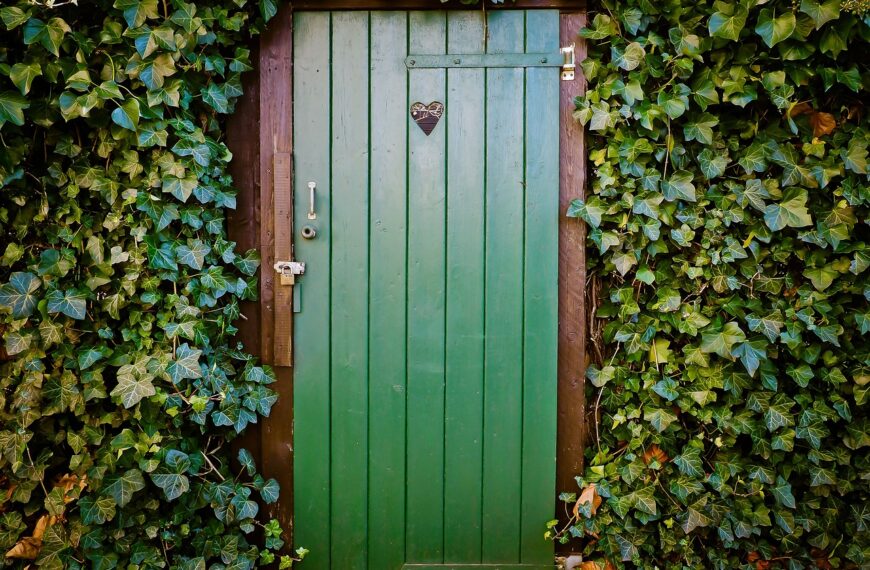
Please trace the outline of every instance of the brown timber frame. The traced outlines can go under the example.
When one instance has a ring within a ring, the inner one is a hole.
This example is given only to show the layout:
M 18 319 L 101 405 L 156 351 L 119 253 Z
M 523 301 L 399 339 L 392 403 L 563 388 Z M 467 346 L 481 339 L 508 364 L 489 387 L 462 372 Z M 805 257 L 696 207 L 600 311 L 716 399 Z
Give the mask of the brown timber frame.
M 228 123 L 227 139 L 234 156 L 229 168 L 238 189 L 237 209 L 228 215 L 229 234 L 240 250 L 257 249 L 262 257 L 259 301 L 243 303 L 239 337 L 247 350 L 275 369 L 277 382 L 272 386 L 280 396 L 269 417 L 256 429 L 249 429 L 237 443 L 252 452 L 265 476 L 276 478 L 283 491 L 279 503 L 270 506 L 269 516 L 277 518 L 285 529 L 292 530 L 293 448 L 292 297 L 292 287 L 279 285 L 273 265 L 277 260 L 293 260 L 292 195 L 293 103 L 292 98 L 293 12 L 304 10 L 371 10 L 482 9 L 478 6 L 433 0 L 298 0 L 284 4 L 251 51 L 257 70 L 245 76 L 245 91 Z M 585 93 L 585 80 L 579 72 L 576 80 L 560 83 L 560 180 L 558 346 L 557 492 L 576 490 L 575 476 L 582 472 L 586 425 L 584 376 L 586 360 L 586 305 L 585 226 L 578 220 L 563 216 L 571 200 L 585 196 L 586 162 L 583 128 L 572 117 L 574 98 Z M 576 34 L 586 24 L 585 0 L 517 0 L 500 4 L 486 4 L 485 9 L 559 9 L 561 13 L 560 45 L 576 44 L 576 63 L 585 59 L 586 45 Z

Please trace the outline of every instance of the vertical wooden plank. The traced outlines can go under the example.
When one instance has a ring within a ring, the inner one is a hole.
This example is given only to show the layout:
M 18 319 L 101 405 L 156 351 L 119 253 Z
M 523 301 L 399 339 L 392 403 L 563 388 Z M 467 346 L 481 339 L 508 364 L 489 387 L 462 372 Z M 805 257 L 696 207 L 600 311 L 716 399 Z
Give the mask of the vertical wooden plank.
M 441 562 L 443 558 L 443 484 L 444 418 L 444 350 L 445 164 L 446 124 L 439 124 L 427 137 L 408 115 L 406 119 L 409 131 L 408 174 L 408 324 L 407 417 L 406 560 L 410 562 Z M 409 53 L 445 54 L 446 13 L 442 11 L 409 13 Z M 410 69 L 407 108 L 414 102 L 444 101 L 446 72 L 442 69 Z
M 276 220 L 274 214 L 274 157 L 276 153 L 292 152 L 293 115 L 292 98 L 293 27 L 291 10 L 286 9 L 279 12 L 266 34 L 262 36 L 259 57 L 259 70 L 261 78 L 260 105 L 260 243 L 262 262 L 260 276 L 261 357 L 265 363 L 275 364 L 273 346 L 276 327 L 288 335 L 292 326 L 291 295 L 290 287 L 276 291 L 273 267 L 276 253 L 280 255 L 290 254 L 291 238 L 287 230 L 288 219 L 284 218 L 277 223 L 283 227 L 280 240 L 276 238 Z M 290 369 L 277 368 L 277 381 L 273 386 L 279 397 L 271 412 L 271 417 L 261 429 L 262 469 L 265 476 L 274 477 L 285 491 L 293 487 L 292 455 L 293 429 L 293 384 Z M 292 494 L 285 492 L 278 503 L 270 506 L 269 514 L 279 520 L 285 528 L 291 528 Z M 283 193 L 279 200 L 285 203 L 288 197 Z M 290 189 L 285 186 L 281 192 L 285 193 Z
M 578 72 L 574 81 L 560 83 L 560 165 L 559 198 L 559 291 L 558 368 L 557 491 L 576 491 L 575 476 L 583 472 L 583 453 L 586 435 L 585 398 L 584 378 L 586 361 L 585 350 L 586 335 L 585 294 L 586 271 L 585 260 L 585 224 L 577 218 L 569 218 L 565 215 L 571 200 L 585 196 L 586 172 L 586 156 L 583 127 L 573 118 L 574 98 L 585 93 L 585 82 L 578 64 L 585 58 L 586 44 L 576 35 L 586 24 L 586 13 L 576 12 L 560 15 L 560 35 L 562 46 L 576 43 L 575 54 Z M 563 509 L 562 505 L 557 502 L 557 509 Z
M 448 176 L 446 282 L 446 353 L 444 534 L 445 562 L 479 562 L 481 558 L 481 525 L 483 386 L 484 220 L 485 82 L 483 69 L 449 69 L 446 126 L 448 130 Z M 484 52 L 484 17 L 481 11 L 448 12 L 448 53 L 468 54 Z
M 237 100 L 235 111 L 227 120 L 227 144 L 233 154 L 229 169 L 234 185 L 238 190 L 236 209 L 228 211 L 227 220 L 228 237 L 237 244 L 236 252 L 243 253 L 252 249 L 259 249 L 260 236 L 259 219 L 259 145 L 260 107 L 259 94 L 260 75 L 257 71 L 246 73 L 243 77 L 244 94 Z M 258 357 L 261 353 L 260 342 L 260 308 L 259 300 L 240 302 L 240 312 L 244 317 L 235 322 L 239 331 L 236 336 L 242 342 L 246 351 Z M 262 466 L 261 457 L 260 435 L 262 423 L 247 429 L 233 443 L 234 452 L 243 447 L 252 453 L 258 465 Z M 293 492 L 285 487 L 282 505 L 291 498 Z M 259 50 L 255 44 L 252 51 L 252 61 L 258 61 Z
M 299 332 L 295 342 L 294 377 L 295 422 L 294 441 L 294 514 L 295 544 L 311 550 L 306 562 L 317 568 L 330 568 L 330 455 L 328 447 L 330 439 L 330 302 L 329 293 L 330 241 L 330 113 L 330 13 L 299 13 L 295 15 L 294 138 L 298 143 L 294 154 L 295 224 L 298 229 L 309 223 L 318 229 L 314 240 L 296 240 L 296 256 L 306 262 L 307 272 L 296 287 L 300 290 L 302 303 L 294 317 L 294 329 Z M 318 219 L 307 220 L 308 181 L 315 181 L 320 191 L 317 196 Z
M 407 14 L 403 12 L 371 12 L 371 103 L 370 221 L 369 324 L 369 445 L 368 568 L 389 570 L 401 567 L 404 561 L 405 523 L 405 451 L 406 339 L 405 316 L 407 203 L 406 184 L 407 112 L 407 73 L 403 60 L 407 52 Z
M 369 14 L 365 12 L 333 12 L 332 20 L 332 98 L 331 225 L 341 230 L 332 234 L 331 272 L 331 374 L 332 382 L 331 543 L 333 568 L 365 568 L 367 556 L 367 529 L 368 345 L 368 290 L 369 188 L 368 184 L 369 152 Z
M 486 185 L 486 267 L 484 429 L 483 470 L 483 562 L 519 562 L 521 465 L 522 393 L 522 368 L 524 177 L 523 112 L 524 70 L 520 68 L 487 68 Z M 489 13 L 487 51 L 491 53 L 515 53 L 524 51 L 524 14 L 521 10 Z
M 525 133 L 526 148 L 525 163 L 526 196 L 525 207 L 524 345 L 523 380 L 522 519 L 521 558 L 522 563 L 544 563 L 553 560 L 553 543 L 544 539 L 540 531 L 555 513 L 550 499 L 555 491 L 557 356 L 559 169 L 559 68 L 531 68 L 526 70 Z M 547 10 L 526 12 L 526 52 L 553 52 L 559 49 L 559 12 Z

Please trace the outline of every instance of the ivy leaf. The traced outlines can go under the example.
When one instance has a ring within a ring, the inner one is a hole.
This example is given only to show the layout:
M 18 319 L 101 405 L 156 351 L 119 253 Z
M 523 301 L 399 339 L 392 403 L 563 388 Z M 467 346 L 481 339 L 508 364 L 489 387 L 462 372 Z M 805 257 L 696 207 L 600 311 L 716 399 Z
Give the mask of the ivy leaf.
M 55 17 L 50 19 L 47 23 L 37 18 L 30 18 L 25 25 L 23 33 L 24 43 L 28 45 L 38 42 L 47 50 L 55 56 L 59 56 L 59 48 L 63 40 L 65 34 L 71 32 L 71 28 L 63 19 Z
M 639 42 L 631 42 L 623 48 L 615 46 L 611 48 L 611 56 L 614 63 L 620 68 L 624 70 L 629 71 L 636 69 L 643 61 L 645 56 L 645 51 Z
M 41 280 L 36 276 L 27 272 L 14 272 L 10 277 L 9 283 L 0 287 L 0 306 L 4 306 L 10 309 L 13 317 L 17 319 L 29 317 L 32 313 L 37 303 L 37 298 L 33 293 L 41 286 Z
M 116 0 L 113 5 L 114 8 L 122 10 L 124 18 L 130 28 L 135 28 L 144 24 L 147 19 L 155 19 L 159 17 L 157 0 Z
M 686 534 L 690 533 L 698 527 L 707 527 L 713 523 L 712 518 L 705 514 L 703 510 L 706 504 L 706 498 L 705 498 L 688 507 L 684 515 L 681 516 L 681 527 Z
M 32 341 L 32 335 L 28 334 L 22 334 L 18 332 L 10 332 L 5 334 L 5 350 L 8 356 L 12 356 L 23 352 L 30 348 Z
M 826 266 L 817 268 L 808 268 L 803 271 L 803 275 L 811 281 L 815 289 L 819 291 L 823 291 L 828 288 L 839 274 L 830 264 Z
M 27 100 L 18 93 L 11 91 L 5 91 L 0 94 L 0 127 L 7 122 L 20 126 L 24 124 L 24 115 L 23 111 L 30 106 Z
M 720 11 L 715 12 L 710 18 L 708 25 L 709 32 L 712 36 L 737 41 L 739 37 L 740 32 L 745 25 L 748 14 L 743 5 L 737 5 L 735 13 L 730 15 L 724 13 Z
M 215 83 L 210 83 L 207 88 L 202 89 L 201 93 L 204 101 L 213 108 L 220 113 L 229 113 L 229 101 L 222 87 Z
M 784 507 L 792 509 L 796 509 L 796 502 L 792 492 L 792 487 L 782 476 L 777 476 L 776 486 L 772 487 L 771 491 L 778 504 Z
M 716 330 L 702 333 L 701 351 L 705 353 L 715 353 L 725 358 L 731 358 L 731 351 L 733 346 L 738 343 L 745 341 L 745 334 L 740 328 L 738 323 L 732 321 L 728 323 L 720 330 Z
M 746 318 L 747 323 L 751 331 L 760 333 L 767 337 L 770 342 L 775 342 L 779 336 L 781 330 L 785 323 L 780 312 L 777 311 L 764 317 L 759 317 L 753 314 L 748 315 Z
M 574 199 L 570 204 L 567 213 L 567 217 L 579 217 L 593 227 L 596 228 L 600 226 L 602 220 L 602 216 L 606 213 L 606 208 L 601 200 L 597 196 L 592 196 L 588 200 Z
M 719 124 L 719 119 L 713 115 L 707 113 L 703 113 L 694 120 L 686 123 L 683 130 L 687 141 L 696 140 L 702 144 L 709 145 L 713 143 L 713 128 Z
M 723 175 L 729 163 L 727 155 L 716 154 L 710 149 L 706 149 L 698 155 L 698 163 L 704 176 L 709 180 L 716 178 Z
M 27 22 L 30 17 L 30 13 L 22 10 L 21 8 L 11 6 L 0 9 L 0 15 L 8 31 L 11 30 Z
M 754 376 L 762 360 L 767 360 L 766 350 L 767 344 L 764 340 L 756 340 L 754 341 L 744 342 L 735 346 L 731 351 L 731 355 L 740 359 L 750 376 Z
M 70 289 L 63 292 L 56 290 L 51 291 L 46 297 L 47 303 L 47 310 L 51 313 L 61 313 L 71 318 L 78 320 L 84 319 L 86 315 L 86 294 L 79 290 Z
M 666 200 L 673 201 L 678 199 L 693 202 L 697 200 L 695 192 L 695 187 L 693 183 L 693 175 L 690 171 L 680 170 L 674 173 L 666 182 L 664 179 L 661 183 L 662 192 Z
M 820 29 L 823 25 L 829 21 L 834 20 L 840 17 L 840 0 L 829 0 L 823 3 L 816 2 L 813 0 L 802 0 L 800 4 L 800 11 L 810 16 L 814 22 L 816 30 Z
M 157 470 L 150 475 L 153 482 L 163 490 L 167 500 L 172 501 L 176 499 L 189 490 L 190 486 L 188 477 L 184 473 L 190 466 L 190 461 L 188 455 L 178 450 L 170 450 L 167 454 L 165 460 Z
M 140 109 L 138 100 L 134 98 L 126 100 L 117 108 L 112 112 L 111 117 L 113 122 L 121 127 L 135 132 L 138 127 L 140 116 Z
M 116 505 L 114 500 L 110 497 L 104 497 L 96 498 L 90 496 L 79 499 L 78 503 L 83 523 L 88 525 L 93 524 L 101 525 L 115 517 L 116 510 Z
M 186 342 L 177 348 L 175 358 L 167 368 L 167 372 L 172 382 L 177 385 L 182 379 L 194 379 L 202 377 L 199 361 L 202 351 L 197 349 L 192 349 Z
M 263 500 L 266 504 L 272 504 L 278 501 L 280 491 L 280 487 L 278 483 L 275 479 L 270 478 L 265 483 L 260 492 Z
M 205 256 L 210 253 L 211 248 L 200 240 L 192 240 L 186 245 L 178 246 L 176 250 L 177 261 L 186 265 L 196 270 L 201 270 L 203 267 Z
M 760 13 L 757 25 L 755 31 L 764 41 L 767 46 L 771 48 L 788 38 L 794 33 L 796 26 L 796 18 L 793 12 L 789 10 L 779 16 L 774 16 L 774 11 L 771 9 L 763 9 Z
M 151 381 L 152 377 L 148 374 L 144 373 L 130 365 L 124 365 L 119 370 L 117 374 L 118 383 L 111 392 L 111 396 L 118 398 L 125 408 L 130 408 L 138 403 L 144 398 L 152 396 L 156 394 L 156 390 Z
M 104 489 L 114 500 L 116 505 L 123 508 L 131 501 L 135 493 L 145 488 L 145 482 L 143 478 L 142 473 L 139 469 L 130 469 L 120 475 L 111 475 L 106 477 Z
M 778 231 L 786 227 L 804 227 L 812 225 L 812 219 L 806 205 L 808 196 L 806 190 L 794 188 L 791 188 L 785 192 L 783 199 L 780 203 L 772 203 L 767 206 L 764 213 L 764 218 L 765 222 L 770 229 L 774 231 Z
M 697 478 L 703 476 L 703 467 L 699 449 L 692 447 L 687 449 L 681 454 L 675 457 L 673 461 L 683 475 L 693 478 Z
M 42 69 L 39 63 L 33 62 L 28 64 L 22 63 L 17 63 L 10 68 L 9 77 L 12 81 L 19 89 L 22 95 L 27 95 L 31 88 L 32 81 L 37 77 L 42 75 Z

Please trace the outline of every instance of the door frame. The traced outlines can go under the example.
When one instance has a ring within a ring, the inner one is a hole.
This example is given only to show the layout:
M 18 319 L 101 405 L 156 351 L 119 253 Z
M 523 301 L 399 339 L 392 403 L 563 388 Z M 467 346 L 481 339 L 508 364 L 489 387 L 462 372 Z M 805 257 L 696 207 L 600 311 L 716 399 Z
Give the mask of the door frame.
M 285 530 L 292 534 L 293 444 L 292 285 L 281 285 L 273 266 L 276 260 L 292 260 L 293 220 L 292 168 L 293 132 L 292 66 L 293 62 L 293 12 L 313 10 L 433 10 L 482 8 L 438 0 L 296 0 L 284 3 L 267 29 L 251 47 L 256 69 L 244 77 L 244 91 L 227 123 L 227 143 L 234 156 L 229 169 L 238 192 L 236 209 L 228 213 L 229 237 L 237 243 L 239 250 L 257 249 L 262 259 L 258 301 L 243 302 L 238 329 L 246 350 L 274 368 L 277 380 L 272 386 L 279 396 L 270 416 L 256 428 L 250 428 L 234 443 L 251 451 L 266 477 L 275 477 L 283 491 L 278 502 L 268 506 L 268 515 L 279 520 Z M 571 200 L 585 197 L 586 173 L 586 153 L 583 127 L 573 118 L 574 98 L 585 94 L 586 82 L 581 72 L 574 81 L 560 81 L 560 137 L 558 327 L 557 451 L 555 502 L 562 516 L 556 493 L 576 488 L 574 477 L 582 473 L 584 445 L 587 433 L 585 377 L 587 328 L 586 301 L 585 225 L 578 219 L 564 216 Z M 586 57 L 586 42 L 576 35 L 586 22 L 585 0 L 508 0 L 500 4 L 487 4 L 485 9 L 560 9 L 560 45 L 574 44 L 577 64 Z

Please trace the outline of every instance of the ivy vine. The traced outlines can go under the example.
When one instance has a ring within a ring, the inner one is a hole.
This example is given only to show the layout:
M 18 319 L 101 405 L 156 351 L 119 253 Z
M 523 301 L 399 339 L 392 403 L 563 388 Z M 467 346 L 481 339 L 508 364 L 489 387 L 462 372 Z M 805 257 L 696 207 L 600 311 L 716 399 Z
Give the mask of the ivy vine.
M 0 550 L 0 567 L 77 568 L 245 569 L 277 561 L 286 569 L 294 559 L 274 554 L 284 545 L 278 522 L 258 523 L 259 504 L 277 501 L 279 484 L 258 474 L 250 452 L 237 452 L 238 473 L 232 470 L 228 439 L 268 413 L 275 399 L 272 370 L 255 362 L 234 336 L 240 301 L 256 298 L 259 259 L 254 251 L 238 251 L 226 234 L 225 212 L 236 204 L 227 165 L 232 156 L 223 141 L 222 122 L 242 92 L 240 73 L 251 69 L 249 40 L 277 10 L 274 0 L 187 2 L 180 0 L 25 0 L 3 3 L 0 42 L 0 337 Z
M 581 33 L 590 50 L 582 66 L 590 88 L 577 102 L 576 117 L 589 128 L 590 186 L 587 199 L 574 202 L 569 213 L 588 223 L 590 271 L 603 293 L 593 299 L 595 317 L 591 328 L 595 361 L 588 369 L 591 433 L 580 491 L 563 495 L 571 521 L 552 525 L 551 535 L 563 541 L 578 537 L 586 555 L 585 568 L 870 568 L 870 419 L 866 413 L 870 380 L 870 187 L 868 175 L 870 64 L 870 4 L 861 0 L 686 1 L 604 0 Z

